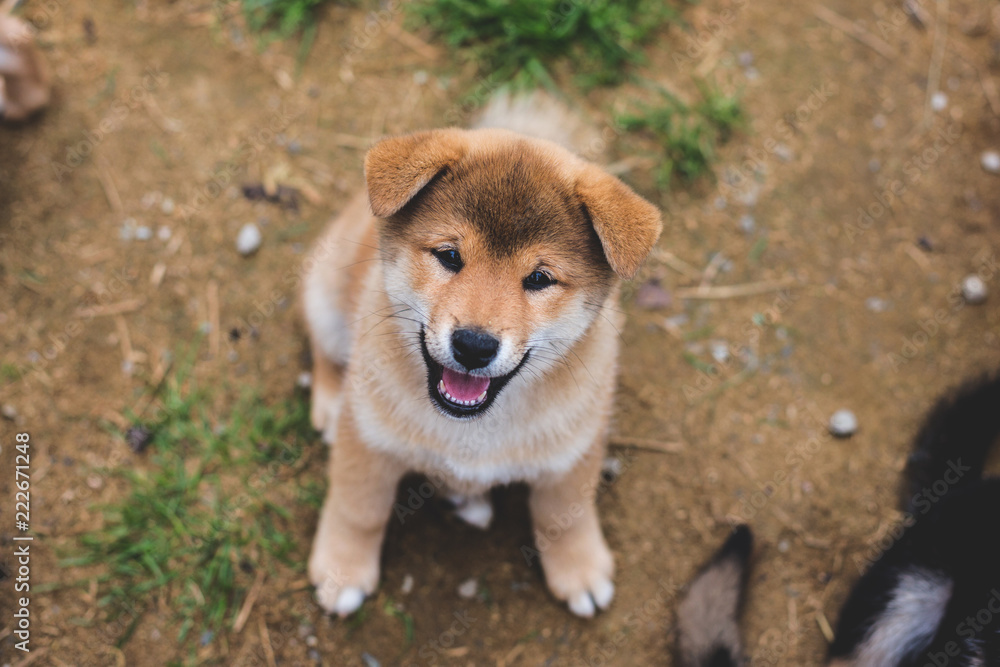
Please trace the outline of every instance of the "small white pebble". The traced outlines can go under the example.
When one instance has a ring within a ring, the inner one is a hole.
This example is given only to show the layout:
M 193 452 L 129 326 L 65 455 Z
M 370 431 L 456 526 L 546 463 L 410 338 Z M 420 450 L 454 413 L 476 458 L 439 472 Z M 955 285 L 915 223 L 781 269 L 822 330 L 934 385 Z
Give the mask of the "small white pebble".
M 888 309 L 888 302 L 880 297 L 869 297 L 865 302 L 866 308 L 872 312 L 881 313 Z
M 791 148 L 784 144 L 780 143 L 774 146 L 773 152 L 778 158 L 784 162 L 791 162 L 794 158 L 794 154 Z
M 740 229 L 745 233 L 749 234 L 754 232 L 756 225 L 753 215 L 745 214 L 740 217 L 739 222 Z
M 882 114 L 878 114 L 872 119 L 873 126 L 877 129 L 883 129 L 886 125 L 886 117 Z
M 160 226 L 157 231 L 157 236 L 159 240 L 165 241 L 170 239 L 172 235 L 172 231 L 169 227 L 165 226 Z
M 790 545 L 788 541 L 784 539 L 778 542 L 777 548 L 780 553 L 786 553 L 790 550 Z
M 99 475 L 95 474 L 90 474 L 92 475 L 88 475 L 86 482 L 88 487 L 94 490 L 98 490 L 102 488 L 104 484 L 103 478 Z
M 414 584 L 414 579 L 412 575 L 408 574 L 404 576 L 404 578 L 400 590 L 401 594 L 407 595 L 412 592 Z
M 120 228 L 119 235 L 122 240 L 132 240 L 135 236 L 136 220 L 131 217 L 124 219 Z
M 318 645 L 318 638 L 314 635 L 310 635 L 306 637 L 305 642 L 308 647 L 314 647 Z
M 931 109 L 938 112 L 946 109 L 948 102 L 948 98 L 945 93 L 938 91 L 933 94 L 931 98 Z
M 474 578 L 470 578 L 459 585 L 457 589 L 458 596 L 464 599 L 472 599 L 478 593 L 478 581 Z
M 1000 152 L 990 150 L 982 153 L 981 158 L 981 165 L 983 169 L 991 173 L 1000 174 Z
M 301 372 L 297 378 L 296 385 L 300 388 L 306 389 L 311 387 L 312 383 L 312 374 L 308 372 Z
M 424 85 L 429 81 L 429 77 L 426 71 L 422 70 L 419 70 L 413 73 L 413 80 L 416 85 Z
M 162 212 L 167 215 L 172 214 L 175 208 L 175 203 L 173 199 L 169 197 L 165 197 L 162 202 L 160 207 Z
M 262 235 L 260 230 L 255 223 L 246 223 L 240 230 L 236 242 L 237 251 L 244 256 L 248 256 L 257 251 L 261 244 L 262 240 Z
M 712 357 L 716 362 L 723 363 L 727 362 L 730 358 L 730 354 L 728 346 L 725 342 L 719 341 L 710 342 L 710 353 Z
M 143 209 L 148 209 L 159 203 L 162 198 L 162 193 L 157 191 L 152 191 L 144 194 L 141 200 L 141 205 Z
M 16 408 L 11 404 L 4 404 L 0 410 L 0 414 L 5 418 L 11 421 L 15 421 L 18 415 Z
M 832 434 L 837 437 L 848 437 L 852 435 L 857 431 L 858 423 L 856 416 L 850 410 L 842 409 L 837 411 L 831 416 L 829 424 L 829 429 Z
M 963 297 L 968 304 L 978 304 L 982 303 L 986 300 L 988 292 L 984 282 L 978 275 L 969 275 L 962 280 L 961 289 Z
M 152 237 L 152 230 L 147 226 L 140 226 L 135 229 L 135 237 L 137 240 L 144 241 L 150 240 Z
M 621 460 L 613 456 L 607 456 L 602 463 L 602 473 L 608 478 L 613 480 L 618 478 L 623 471 L 623 466 Z

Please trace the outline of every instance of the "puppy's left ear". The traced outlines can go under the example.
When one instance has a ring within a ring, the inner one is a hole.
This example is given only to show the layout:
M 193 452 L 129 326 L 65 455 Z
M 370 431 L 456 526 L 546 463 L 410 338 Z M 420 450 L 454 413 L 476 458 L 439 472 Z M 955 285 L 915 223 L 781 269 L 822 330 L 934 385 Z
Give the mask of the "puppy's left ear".
M 632 279 L 654 246 L 662 230 L 661 214 L 657 208 L 638 195 L 622 182 L 594 165 L 586 164 L 577 177 L 576 195 L 588 212 L 603 247 L 606 258 L 617 275 L 625 279 Z
M 462 130 L 454 129 L 440 129 L 385 139 L 374 145 L 367 154 L 365 160 L 365 172 L 371 209 L 377 217 L 388 217 L 399 211 L 442 170 L 461 159 L 466 152 L 467 140 Z

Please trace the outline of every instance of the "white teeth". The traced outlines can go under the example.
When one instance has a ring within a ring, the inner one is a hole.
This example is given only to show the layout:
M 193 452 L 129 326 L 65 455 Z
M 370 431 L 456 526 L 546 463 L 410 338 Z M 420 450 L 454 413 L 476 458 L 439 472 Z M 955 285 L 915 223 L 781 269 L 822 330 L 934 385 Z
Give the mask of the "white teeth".
M 487 395 L 487 391 L 482 392 L 477 398 L 469 400 L 460 400 L 455 398 L 448 392 L 442 378 L 437 386 L 439 393 L 449 401 L 458 405 L 469 406 L 477 405 L 483 402 Z

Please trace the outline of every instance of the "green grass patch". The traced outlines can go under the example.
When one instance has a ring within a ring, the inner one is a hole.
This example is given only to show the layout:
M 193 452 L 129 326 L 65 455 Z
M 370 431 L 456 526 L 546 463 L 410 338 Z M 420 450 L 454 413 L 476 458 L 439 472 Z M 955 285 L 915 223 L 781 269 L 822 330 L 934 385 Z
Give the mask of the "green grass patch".
M 767 248 L 768 242 L 766 237 L 760 237 L 754 244 L 748 254 L 748 259 L 751 264 L 759 264 L 761 257 Z
M 289 510 L 303 500 L 312 505 L 313 488 L 301 493 L 296 478 L 305 465 L 306 447 L 314 443 L 306 402 L 300 397 L 272 406 L 250 394 L 239 400 L 229 413 L 218 418 L 208 412 L 206 395 L 181 371 L 164 382 L 157 396 L 154 418 L 132 417 L 136 426 L 147 429 L 150 435 L 144 462 L 134 468 L 105 471 L 126 480 L 129 489 L 122 498 L 104 507 L 104 526 L 80 537 L 80 556 L 62 562 L 68 566 L 100 565 L 99 604 L 112 620 L 128 610 L 134 616 L 130 626 L 116 641 L 124 645 L 143 611 L 156 599 L 174 611 L 179 626 L 178 641 L 181 645 L 223 634 L 231 625 L 258 570 L 302 569 L 301 559 L 292 557 L 296 547 L 290 536 L 294 522 Z
M 278 38 L 286 38 L 300 31 L 315 25 L 315 9 L 328 0 L 241 0 L 243 11 L 250 29 L 260 33 L 269 33 Z
M 388 616 L 396 619 L 403 625 L 405 641 L 405 647 L 409 647 L 413 643 L 414 635 L 414 619 L 410 613 L 399 608 L 394 600 L 390 597 L 386 601 L 383 608 L 384 613 Z
M 550 86 L 552 82 L 551 70 L 557 63 L 568 62 L 577 74 L 578 83 L 585 87 L 620 83 L 625 79 L 630 66 L 644 62 L 642 46 L 658 28 L 677 15 L 676 10 L 662 0 L 416 0 L 406 6 L 413 24 L 428 26 L 462 58 L 476 62 L 481 72 L 488 72 L 498 84 L 512 83 L 517 89 L 540 85 Z
M 697 370 L 703 372 L 713 375 L 717 373 L 716 369 L 713 365 L 698 358 L 697 356 L 690 352 L 685 351 L 682 356 L 687 363 Z
M 710 172 L 717 146 L 727 141 L 735 130 L 743 124 L 744 118 L 738 96 L 729 96 L 712 86 L 703 83 L 698 86 L 701 100 L 693 105 L 687 104 L 667 91 L 660 91 L 660 100 L 654 104 L 639 105 L 636 110 L 618 116 L 617 121 L 622 128 L 628 131 L 645 132 L 652 136 L 663 151 L 656 173 L 657 186 L 667 188 L 677 176 L 688 183 Z
M 684 341 L 688 342 L 702 340 L 708 338 L 712 333 L 715 328 L 711 325 L 704 325 L 695 330 L 685 333 L 682 337 Z

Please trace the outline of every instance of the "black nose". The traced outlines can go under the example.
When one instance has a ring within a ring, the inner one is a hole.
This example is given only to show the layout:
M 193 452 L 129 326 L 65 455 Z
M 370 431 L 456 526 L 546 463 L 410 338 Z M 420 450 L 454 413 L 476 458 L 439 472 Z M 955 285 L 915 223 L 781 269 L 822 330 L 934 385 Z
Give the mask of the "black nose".
M 456 361 L 468 370 L 473 370 L 487 366 L 495 358 L 500 342 L 495 338 L 487 334 L 467 329 L 457 329 L 452 335 L 453 355 Z

